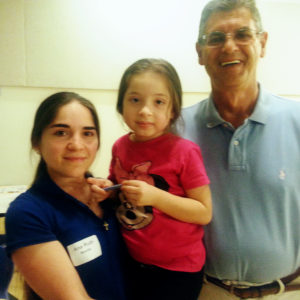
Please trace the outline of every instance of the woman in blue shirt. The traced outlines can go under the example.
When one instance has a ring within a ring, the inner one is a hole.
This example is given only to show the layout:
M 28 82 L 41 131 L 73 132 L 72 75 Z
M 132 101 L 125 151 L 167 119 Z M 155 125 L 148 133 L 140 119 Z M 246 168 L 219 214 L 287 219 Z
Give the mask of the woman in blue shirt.
M 36 113 L 31 136 L 32 147 L 41 157 L 33 184 L 29 190 L 19 196 L 9 207 L 6 217 L 7 251 L 31 288 L 43 299 L 69 300 L 98 299 L 104 300 L 125 299 L 122 265 L 123 254 L 123 247 L 114 214 L 99 204 L 108 196 L 107 192 L 93 193 L 85 175 L 93 162 L 100 144 L 100 128 L 96 110 L 91 102 L 74 93 L 62 92 L 51 96 L 42 102 Z M 109 181 L 103 180 L 102 187 L 109 185 Z

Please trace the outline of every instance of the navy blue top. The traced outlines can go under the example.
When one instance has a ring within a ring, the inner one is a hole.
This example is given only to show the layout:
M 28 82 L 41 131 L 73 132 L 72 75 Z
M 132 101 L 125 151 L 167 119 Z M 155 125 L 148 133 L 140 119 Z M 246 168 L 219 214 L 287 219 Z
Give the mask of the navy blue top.
M 20 248 L 31 245 L 57 240 L 62 244 L 68 253 L 88 293 L 92 298 L 104 300 L 125 299 L 123 274 L 122 273 L 122 260 L 124 247 L 119 232 L 119 226 L 112 212 L 106 211 L 102 220 L 99 218 L 85 205 L 59 188 L 47 175 L 34 184 L 29 190 L 19 196 L 11 204 L 7 212 L 6 217 L 7 250 L 9 254 Z

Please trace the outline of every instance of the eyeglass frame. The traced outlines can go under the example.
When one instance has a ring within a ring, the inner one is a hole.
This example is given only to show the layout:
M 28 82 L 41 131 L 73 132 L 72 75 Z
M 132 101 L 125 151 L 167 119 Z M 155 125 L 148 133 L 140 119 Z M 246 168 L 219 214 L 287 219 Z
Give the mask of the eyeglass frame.
M 207 34 L 203 34 L 200 39 L 199 42 L 200 44 L 204 44 L 206 46 L 210 48 L 216 48 L 223 47 L 226 41 L 227 41 L 227 37 L 230 36 L 234 41 L 237 45 L 247 45 L 251 43 L 254 39 L 250 39 L 246 42 L 244 43 L 235 39 L 235 37 L 236 33 L 243 30 L 247 30 L 255 33 L 255 36 L 262 34 L 264 31 L 258 31 L 255 29 L 250 28 L 246 27 L 241 27 L 234 32 L 230 32 L 226 33 L 222 31 L 213 31 Z M 213 33 L 222 33 L 225 38 L 223 42 L 218 45 L 208 45 L 206 41 L 207 41 L 207 37 Z

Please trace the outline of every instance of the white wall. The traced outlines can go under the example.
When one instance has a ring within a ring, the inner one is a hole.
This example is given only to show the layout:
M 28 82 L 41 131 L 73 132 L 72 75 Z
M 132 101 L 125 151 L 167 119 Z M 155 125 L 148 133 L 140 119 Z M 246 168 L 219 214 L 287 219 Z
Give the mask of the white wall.
M 176 68 L 182 80 L 184 92 L 184 105 L 189 105 L 205 97 L 209 91 L 209 81 L 203 68 L 198 65 L 194 45 L 196 40 L 201 9 L 205 1 L 193 0 L 155 0 L 149 1 L 131 0 L 0 0 L 0 125 L 0 185 L 30 184 L 34 172 L 36 159 L 34 154 L 30 155 L 29 139 L 34 113 L 39 103 L 50 94 L 63 90 L 72 90 L 81 94 L 94 102 L 100 115 L 102 128 L 102 143 L 100 155 L 93 167 L 94 173 L 102 177 L 107 175 L 111 146 L 114 140 L 126 131 L 115 112 L 116 92 L 120 78 L 125 68 L 136 59 L 144 57 L 161 57 L 170 61 Z M 259 79 L 265 87 L 279 94 L 294 98 L 300 99 L 300 86 L 298 82 L 300 43 L 298 36 L 300 8 L 300 3 L 293 1 L 277 1 L 273 3 L 266 1 L 257 1 L 261 11 L 265 28 L 269 33 L 269 40 L 266 57 L 260 62 Z
M 34 115 L 39 103 L 49 95 L 65 89 L 43 88 L 5 87 L 1 88 L 0 103 L 0 110 L 1 114 L 0 123 L 0 139 L 1 143 L 0 148 L 0 185 L 7 185 L 30 184 L 34 173 L 38 157 L 30 148 L 30 134 L 33 122 Z M 115 105 L 118 91 L 114 90 L 69 89 L 67 89 L 78 93 L 92 101 L 96 106 L 101 122 L 101 147 L 92 169 L 98 176 L 106 177 L 108 174 L 108 170 L 111 154 L 111 148 L 114 141 L 120 136 L 126 132 L 126 127 L 118 115 L 115 110 Z M 184 95 L 185 105 L 189 105 L 203 99 L 208 94 L 194 93 L 188 93 Z
M 32 180 L 38 157 L 30 148 L 30 134 L 33 122 L 34 114 L 39 103 L 49 95 L 55 92 L 60 91 L 64 89 L 41 88 L 5 87 L 1 89 L 0 104 L 0 110 L 1 114 L 0 123 L 0 139 L 1 143 L 0 150 L 0 185 L 6 185 L 29 184 Z M 114 105 L 116 97 L 116 91 L 105 91 L 72 89 L 74 91 L 91 100 L 96 106 L 101 122 L 101 147 L 93 169 L 97 175 L 103 177 L 107 176 L 109 160 L 110 160 L 110 151 L 113 141 L 126 131 L 120 120 L 115 112 Z
M 135 60 L 144 57 L 160 57 L 168 59 L 176 68 L 180 74 L 185 92 L 207 92 L 210 88 L 208 79 L 203 69 L 198 67 L 195 47 L 201 10 L 206 1 L 192 0 L 155 0 L 149 1 L 135 0 L 0 0 L 0 63 L 1 67 L 0 84 L 6 86 L 52 87 L 96 89 L 116 89 L 124 69 Z M 299 29 L 300 1 L 275 1 L 257 0 L 262 14 L 264 26 L 269 33 L 268 55 L 262 62 L 259 74 L 260 78 L 268 88 L 275 89 L 275 92 L 289 94 L 300 94 L 300 86 L 296 75 L 300 67 L 299 53 L 300 49 Z M 290 74 L 288 80 L 286 74 Z

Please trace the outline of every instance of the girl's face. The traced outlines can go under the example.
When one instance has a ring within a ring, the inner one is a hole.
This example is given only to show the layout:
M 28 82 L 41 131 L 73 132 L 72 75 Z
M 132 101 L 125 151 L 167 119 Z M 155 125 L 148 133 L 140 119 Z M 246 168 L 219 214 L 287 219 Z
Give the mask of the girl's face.
M 85 107 L 76 101 L 74 101 L 61 107 L 58 112 L 54 120 L 44 129 L 40 143 L 35 149 L 40 153 L 46 163 L 48 172 L 51 178 L 56 182 L 64 178 L 82 178 L 94 160 L 98 149 L 99 143 L 94 122 L 90 111 Z
M 169 127 L 170 121 L 173 117 L 172 100 L 168 87 L 168 83 L 165 77 L 161 74 L 150 71 L 147 71 L 143 73 L 134 75 L 130 79 L 128 87 L 123 100 L 123 116 L 124 120 L 128 126 L 133 132 L 131 136 L 132 140 L 137 141 L 147 141 L 160 136 L 167 132 Z

